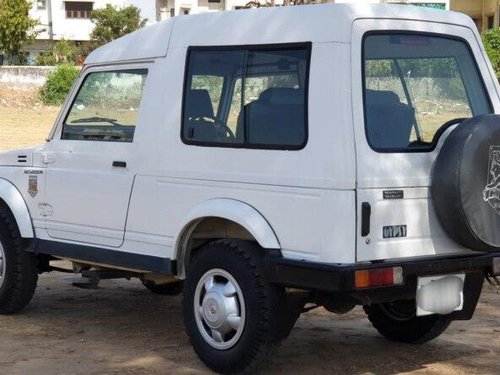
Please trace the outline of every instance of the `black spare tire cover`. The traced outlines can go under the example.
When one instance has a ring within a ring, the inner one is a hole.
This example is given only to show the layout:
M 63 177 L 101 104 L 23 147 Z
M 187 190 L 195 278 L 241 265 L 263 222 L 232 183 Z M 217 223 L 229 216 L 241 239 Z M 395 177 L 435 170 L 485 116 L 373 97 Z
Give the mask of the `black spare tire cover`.
M 445 141 L 436 160 L 432 177 L 431 193 L 436 213 L 441 224 L 452 239 L 471 249 L 479 251 L 491 251 L 500 249 L 500 115 L 483 115 L 464 121 L 453 130 Z

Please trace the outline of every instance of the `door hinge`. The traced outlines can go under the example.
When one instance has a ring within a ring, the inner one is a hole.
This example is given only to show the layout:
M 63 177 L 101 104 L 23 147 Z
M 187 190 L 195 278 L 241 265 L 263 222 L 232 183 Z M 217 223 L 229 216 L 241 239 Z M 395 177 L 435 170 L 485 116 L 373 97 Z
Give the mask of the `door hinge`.
M 55 162 L 55 155 L 53 153 L 49 153 L 43 152 L 42 155 L 42 159 L 44 164 L 50 164 Z
M 53 212 L 53 208 L 51 205 L 47 204 L 39 204 L 38 206 L 40 213 L 40 215 L 44 217 L 51 216 Z

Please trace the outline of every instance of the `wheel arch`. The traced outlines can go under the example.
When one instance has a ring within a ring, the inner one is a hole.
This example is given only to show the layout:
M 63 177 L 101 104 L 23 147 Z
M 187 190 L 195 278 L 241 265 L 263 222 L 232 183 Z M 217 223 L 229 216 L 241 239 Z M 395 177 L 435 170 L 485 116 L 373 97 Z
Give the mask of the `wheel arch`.
M 218 238 L 233 238 L 250 239 L 256 241 L 263 249 L 281 249 L 279 241 L 274 231 L 271 226 L 261 213 L 251 206 L 246 203 L 237 200 L 224 198 L 219 198 L 206 201 L 193 208 L 183 220 L 175 242 L 175 251 L 177 263 L 177 275 L 184 278 L 192 252 L 197 246 L 192 242 L 196 235 L 206 227 L 206 233 L 200 235 L 204 240 L 208 240 Z
M 6 206 L 12 212 L 21 236 L 25 238 L 34 238 L 34 232 L 30 214 L 27 206 L 21 194 L 13 184 L 4 179 L 0 179 L 0 203 Z

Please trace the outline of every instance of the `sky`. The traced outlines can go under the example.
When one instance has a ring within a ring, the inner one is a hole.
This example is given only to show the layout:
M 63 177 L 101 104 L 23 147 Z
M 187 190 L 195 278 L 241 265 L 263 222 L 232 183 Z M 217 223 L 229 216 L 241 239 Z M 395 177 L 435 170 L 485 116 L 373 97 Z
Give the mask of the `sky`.
M 154 22 L 156 21 L 155 10 L 155 0 L 127 0 L 127 4 L 133 5 L 141 9 L 141 14 L 143 18 L 147 18 L 149 23 L 150 22 Z

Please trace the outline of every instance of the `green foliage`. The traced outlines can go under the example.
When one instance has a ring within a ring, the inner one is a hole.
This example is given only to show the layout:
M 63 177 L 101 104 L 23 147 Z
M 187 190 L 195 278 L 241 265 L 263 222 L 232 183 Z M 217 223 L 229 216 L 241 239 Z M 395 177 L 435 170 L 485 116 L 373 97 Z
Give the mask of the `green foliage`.
M 500 28 L 493 28 L 482 33 L 482 40 L 486 51 L 498 78 L 500 75 Z
M 53 105 L 61 104 L 65 98 L 79 74 L 79 70 L 70 64 L 62 64 L 57 66 L 56 70 L 50 74 L 46 82 L 40 91 L 40 96 L 44 104 Z
M 60 39 L 54 46 L 51 50 L 41 53 L 37 56 L 36 61 L 36 65 L 51 66 L 66 63 L 74 64 L 77 56 L 77 49 L 74 43 L 64 39 Z
M 98 9 L 91 11 L 91 21 L 95 24 L 95 28 L 91 34 L 91 38 L 95 41 L 96 47 L 107 43 L 115 39 L 139 29 L 145 26 L 147 19 L 141 19 L 140 9 L 134 6 L 130 6 L 120 9 L 109 4 L 107 4 L 105 8 Z
M 10 55 L 17 55 L 23 46 L 32 43 L 36 35 L 33 29 L 39 22 L 29 17 L 29 11 L 31 8 L 31 1 L 27 0 L 0 0 L 0 52 Z

